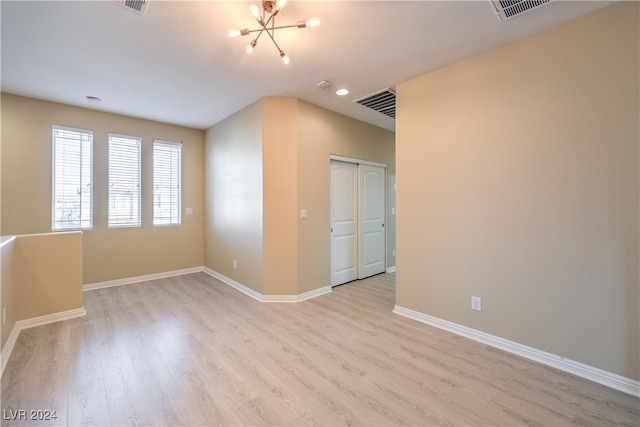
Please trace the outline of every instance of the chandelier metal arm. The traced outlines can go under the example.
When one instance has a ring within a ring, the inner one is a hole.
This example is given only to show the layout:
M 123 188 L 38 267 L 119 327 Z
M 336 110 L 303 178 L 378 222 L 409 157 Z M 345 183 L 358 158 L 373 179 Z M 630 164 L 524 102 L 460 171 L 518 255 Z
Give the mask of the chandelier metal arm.
M 249 30 L 247 34 L 250 33 L 259 31 L 259 33 L 254 40 L 254 42 L 258 43 L 257 42 L 262 33 L 266 31 L 270 36 L 273 41 L 275 42 L 274 38 L 269 34 L 269 30 L 267 27 L 272 20 L 275 24 L 275 19 L 274 19 L 277 14 L 277 12 L 271 15 L 265 23 L 264 19 L 265 15 L 265 10 L 263 9 L 262 13 L 262 17 L 258 22 L 262 27 L 263 28 L 253 30 Z
M 282 54 L 283 52 L 281 48 L 279 46 L 275 39 L 274 35 L 270 32 L 267 30 L 266 32 L 269 36 L 273 42 L 275 46 L 278 50 L 278 52 Z
M 256 32 L 262 32 L 266 30 L 268 31 L 275 30 L 290 28 L 305 28 L 300 26 L 300 24 L 295 24 L 291 25 L 286 25 L 274 27 L 267 28 L 265 27 L 257 29 L 247 29 L 243 30 L 244 32 L 240 35 L 245 35 Z

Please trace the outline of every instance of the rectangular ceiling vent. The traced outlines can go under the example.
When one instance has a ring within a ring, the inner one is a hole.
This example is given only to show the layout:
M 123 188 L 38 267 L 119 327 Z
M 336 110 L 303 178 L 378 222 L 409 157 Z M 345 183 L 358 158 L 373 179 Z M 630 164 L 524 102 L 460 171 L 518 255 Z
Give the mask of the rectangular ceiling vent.
M 353 101 L 354 102 L 386 115 L 394 119 L 396 118 L 396 95 L 394 91 L 388 88 L 383 90 Z
M 528 11 L 529 11 L 549 3 L 552 0 L 491 0 L 501 21 L 504 21 Z
M 143 16 L 148 6 L 149 0 L 111 0 L 114 2 L 129 10 L 139 14 Z

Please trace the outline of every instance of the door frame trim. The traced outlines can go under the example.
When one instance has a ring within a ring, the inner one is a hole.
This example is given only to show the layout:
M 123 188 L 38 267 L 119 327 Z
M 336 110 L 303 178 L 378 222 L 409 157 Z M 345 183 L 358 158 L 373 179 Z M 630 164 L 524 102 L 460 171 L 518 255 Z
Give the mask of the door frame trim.
M 388 238 L 387 234 L 388 230 L 387 223 L 387 211 L 386 213 L 388 199 L 387 176 L 388 169 L 387 164 L 339 155 L 330 154 L 330 159 L 329 166 L 331 169 L 331 161 L 336 161 L 354 164 L 357 165 L 364 165 L 384 168 L 384 181 L 385 217 L 385 226 L 384 237 L 385 241 L 384 246 L 384 266 L 385 268 L 383 272 L 388 272 L 387 261 L 387 242 Z M 357 231 L 358 239 L 359 241 L 360 226 L 359 219 L 357 222 Z M 332 244 L 330 244 L 329 251 L 330 260 L 332 255 Z M 360 275 L 359 259 L 358 261 L 357 274 L 358 278 Z M 332 275 L 333 273 L 332 267 L 330 264 L 331 276 L 331 283 L 333 279 Z M 358 179 L 356 184 L 359 192 L 360 183 Z M 330 191 L 330 207 L 332 202 L 332 194 Z M 338 286 L 332 283 L 330 287 Z M 331 228 L 331 222 L 330 220 L 329 229 Z
M 339 161 L 350 163 L 360 164 L 372 166 L 382 167 L 386 169 L 387 165 L 383 163 L 379 163 L 360 159 L 330 154 L 330 160 L 334 160 Z

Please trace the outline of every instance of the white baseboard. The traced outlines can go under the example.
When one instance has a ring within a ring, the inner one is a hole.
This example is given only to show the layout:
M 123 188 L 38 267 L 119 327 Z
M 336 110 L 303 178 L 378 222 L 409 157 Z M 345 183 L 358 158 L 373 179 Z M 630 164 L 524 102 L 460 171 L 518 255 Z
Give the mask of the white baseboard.
M 0 354 L 0 378 L 1 378 L 8 361 L 10 357 L 20 332 L 20 329 L 14 325 L 7 340 L 4 345 Z
M 321 288 L 298 295 L 264 295 L 207 267 L 195 267 L 190 268 L 127 278 L 113 280 L 101 282 L 91 283 L 83 285 L 83 291 L 89 291 L 106 288 L 126 285 L 182 275 L 203 272 L 217 279 L 250 297 L 260 302 L 271 302 L 286 303 L 299 302 L 331 292 L 331 286 Z
M 215 278 L 239 291 L 248 296 L 260 302 L 264 301 L 263 300 L 263 296 L 258 292 L 252 289 L 247 287 L 236 281 L 227 277 L 222 274 L 215 271 L 207 267 L 203 267 L 203 271 L 207 274 Z
M 534 348 L 445 320 L 419 312 L 395 305 L 394 313 L 465 337 L 546 365 L 635 396 L 640 397 L 640 382 L 594 367 Z
M 18 327 L 21 331 L 22 330 L 44 325 L 61 321 L 73 319 L 78 317 L 82 317 L 86 315 L 86 311 L 83 306 L 80 308 L 74 309 L 62 312 L 55 313 L 48 315 L 17 321 L 14 327 Z
M 387 273 L 395 273 L 396 271 L 396 266 L 389 266 L 391 267 L 387 267 L 386 272 Z
M 262 301 L 266 303 L 296 303 L 300 302 L 319 296 L 332 292 L 332 287 L 330 286 L 325 287 L 314 290 L 297 295 L 263 295 Z
M 1 378 L 7 363 L 10 357 L 18 337 L 21 331 L 27 329 L 52 323 L 84 316 L 86 315 L 86 311 L 83 306 L 80 308 L 70 310 L 18 321 L 14 325 L 8 338 L 0 354 L 0 378 Z
M 324 287 L 297 295 L 264 295 L 254 290 L 207 267 L 203 267 L 203 271 L 207 274 L 217 279 L 259 302 L 270 303 L 297 303 L 322 295 L 332 292 L 331 286 Z
M 127 278 L 113 280 L 93 283 L 83 285 L 83 291 L 88 291 L 131 284 L 177 276 L 195 273 L 203 271 L 203 267 L 195 267 L 191 268 L 170 271 L 145 275 Z

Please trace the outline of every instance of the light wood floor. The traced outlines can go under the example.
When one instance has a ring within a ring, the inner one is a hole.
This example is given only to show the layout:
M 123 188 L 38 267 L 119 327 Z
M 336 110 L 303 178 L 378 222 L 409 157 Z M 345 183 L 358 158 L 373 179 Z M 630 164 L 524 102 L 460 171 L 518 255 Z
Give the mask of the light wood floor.
M 395 275 L 384 274 L 336 288 L 330 294 L 297 304 L 266 304 L 257 302 L 201 272 L 196 274 L 89 292 L 84 294 L 87 317 L 25 330 L 20 335 L 2 379 L 3 425 L 324 425 L 328 426 L 347 425 L 640 425 L 640 399 L 607 388 L 393 314 Z M 56 410 L 57 419 L 50 422 L 6 420 L 19 410 Z

